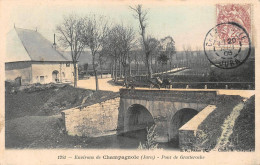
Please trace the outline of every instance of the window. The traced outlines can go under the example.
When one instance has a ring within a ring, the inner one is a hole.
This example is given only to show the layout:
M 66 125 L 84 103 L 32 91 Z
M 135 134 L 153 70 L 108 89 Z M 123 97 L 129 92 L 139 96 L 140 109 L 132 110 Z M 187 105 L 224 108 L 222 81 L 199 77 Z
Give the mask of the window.
M 44 76 L 40 76 L 40 83 L 44 83 Z
M 70 63 L 66 63 L 66 67 L 70 67 Z

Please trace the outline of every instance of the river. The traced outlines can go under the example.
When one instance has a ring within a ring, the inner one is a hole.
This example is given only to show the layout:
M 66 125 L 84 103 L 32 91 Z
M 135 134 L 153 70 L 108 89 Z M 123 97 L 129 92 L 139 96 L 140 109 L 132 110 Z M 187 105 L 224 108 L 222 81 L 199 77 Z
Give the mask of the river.
M 110 135 L 106 136 L 89 138 L 86 142 L 88 145 L 88 147 L 86 148 L 97 149 L 138 149 L 138 147 L 140 143 L 144 144 L 146 140 L 146 134 L 147 134 L 145 129 L 141 130 L 129 132 L 123 135 Z M 160 148 L 168 150 L 179 150 L 179 148 L 176 142 L 171 142 L 173 143 L 160 143 L 158 144 L 158 148 Z

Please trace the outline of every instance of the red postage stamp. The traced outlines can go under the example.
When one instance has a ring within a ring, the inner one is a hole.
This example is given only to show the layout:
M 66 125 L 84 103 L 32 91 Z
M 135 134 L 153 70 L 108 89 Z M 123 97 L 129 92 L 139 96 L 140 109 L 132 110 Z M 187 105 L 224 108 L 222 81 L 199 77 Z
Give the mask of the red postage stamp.
M 236 23 L 240 25 L 246 30 L 250 37 L 251 35 L 251 5 L 249 4 L 217 4 L 216 6 L 217 24 L 228 23 L 233 22 L 231 23 Z M 217 29 L 220 31 L 226 31 L 227 36 L 222 36 L 223 41 L 224 40 L 226 40 L 231 37 L 227 35 L 229 35 L 234 32 L 233 26 L 229 24 L 226 24 L 226 26 L 221 26 Z

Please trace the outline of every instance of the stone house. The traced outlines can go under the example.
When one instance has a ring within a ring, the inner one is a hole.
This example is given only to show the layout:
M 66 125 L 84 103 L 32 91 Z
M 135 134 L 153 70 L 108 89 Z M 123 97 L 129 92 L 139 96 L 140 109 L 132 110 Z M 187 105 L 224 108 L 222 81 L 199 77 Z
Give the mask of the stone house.
M 6 81 L 14 81 L 18 82 L 22 85 L 37 83 L 45 84 L 48 83 L 66 83 L 73 82 L 74 76 L 73 64 L 71 58 L 67 55 L 63 54 L 58 50 L 56 49 L 55 36 L 54 37 L 54 43 L 52 43 L 46 39 L 37 31 L 18 28 L 13 28 L 7 35 L 5 65 L 5 77 Z

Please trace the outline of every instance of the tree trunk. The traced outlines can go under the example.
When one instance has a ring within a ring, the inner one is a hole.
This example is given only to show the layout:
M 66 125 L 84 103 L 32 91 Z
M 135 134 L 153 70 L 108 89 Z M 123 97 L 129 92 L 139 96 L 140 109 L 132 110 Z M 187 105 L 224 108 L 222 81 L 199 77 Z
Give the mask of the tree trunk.
M 122 58 L 120 56 L 119 63 L 119 68 L 120 80 L 122 77 L 122 63 L 121 65 L 122 61 Z
M 92 55 L 92 61 L 93 69 L 95 77 L 96 87 L 96 91 L 100 90 L 99 89 L 99 87 L 98 80 L 97 73 L 95 65 L 95 55 Z
M 77 63 L 75 62 L 73 63 L 74 71 L 74 87 L 77 87 Z
M 148 72 L 148 78 L 151 79 L 152 77 L 152 70 L 149 59 L 149 55 L 147 56 L 146 57 L 147 66 Z
M 124 79 L 125 86 L 127 84 L 127 80 L 126 71 L 127 68 L 126 65 L 123 65 Z
M 158 61 L 156 59 L 155 64 L 155 72 L 158 73 Z
M 129 55 L 129 53 L 127 57 L 128 57 L 129 70 L 129 78 L 131 75 L 131 64 Z
M 139 70 L 139 62 L 137 62 L 137 75 L 140 75 Z
M 115 58 L 115 76 L 114 74 L 115 78 L 116 79 L 114 79 L 116 83 L 117 81 L 117 60 Z
M 113 62 L 111 62 L 110 67 L 110 71 L 111 77 L 112 79 L 114 75 L 113 74 L 114 70 L 113 69 Z
M 152 64 L 152 59 L 153 59 L 151 55 L 150 57 L 150 64 L 152 69 L 153 69 Z
M 132 69 L 130 62 L 129 65 L 129 76 L 133 75 L 132 74 L 131 67 Z
M 101 78 L 103 78 L 103 71 L 101 63 L 100 64 L 100 68 L 101 74 Z
M 172 68 L 172 59 L 170 59 L 170 71 Z

